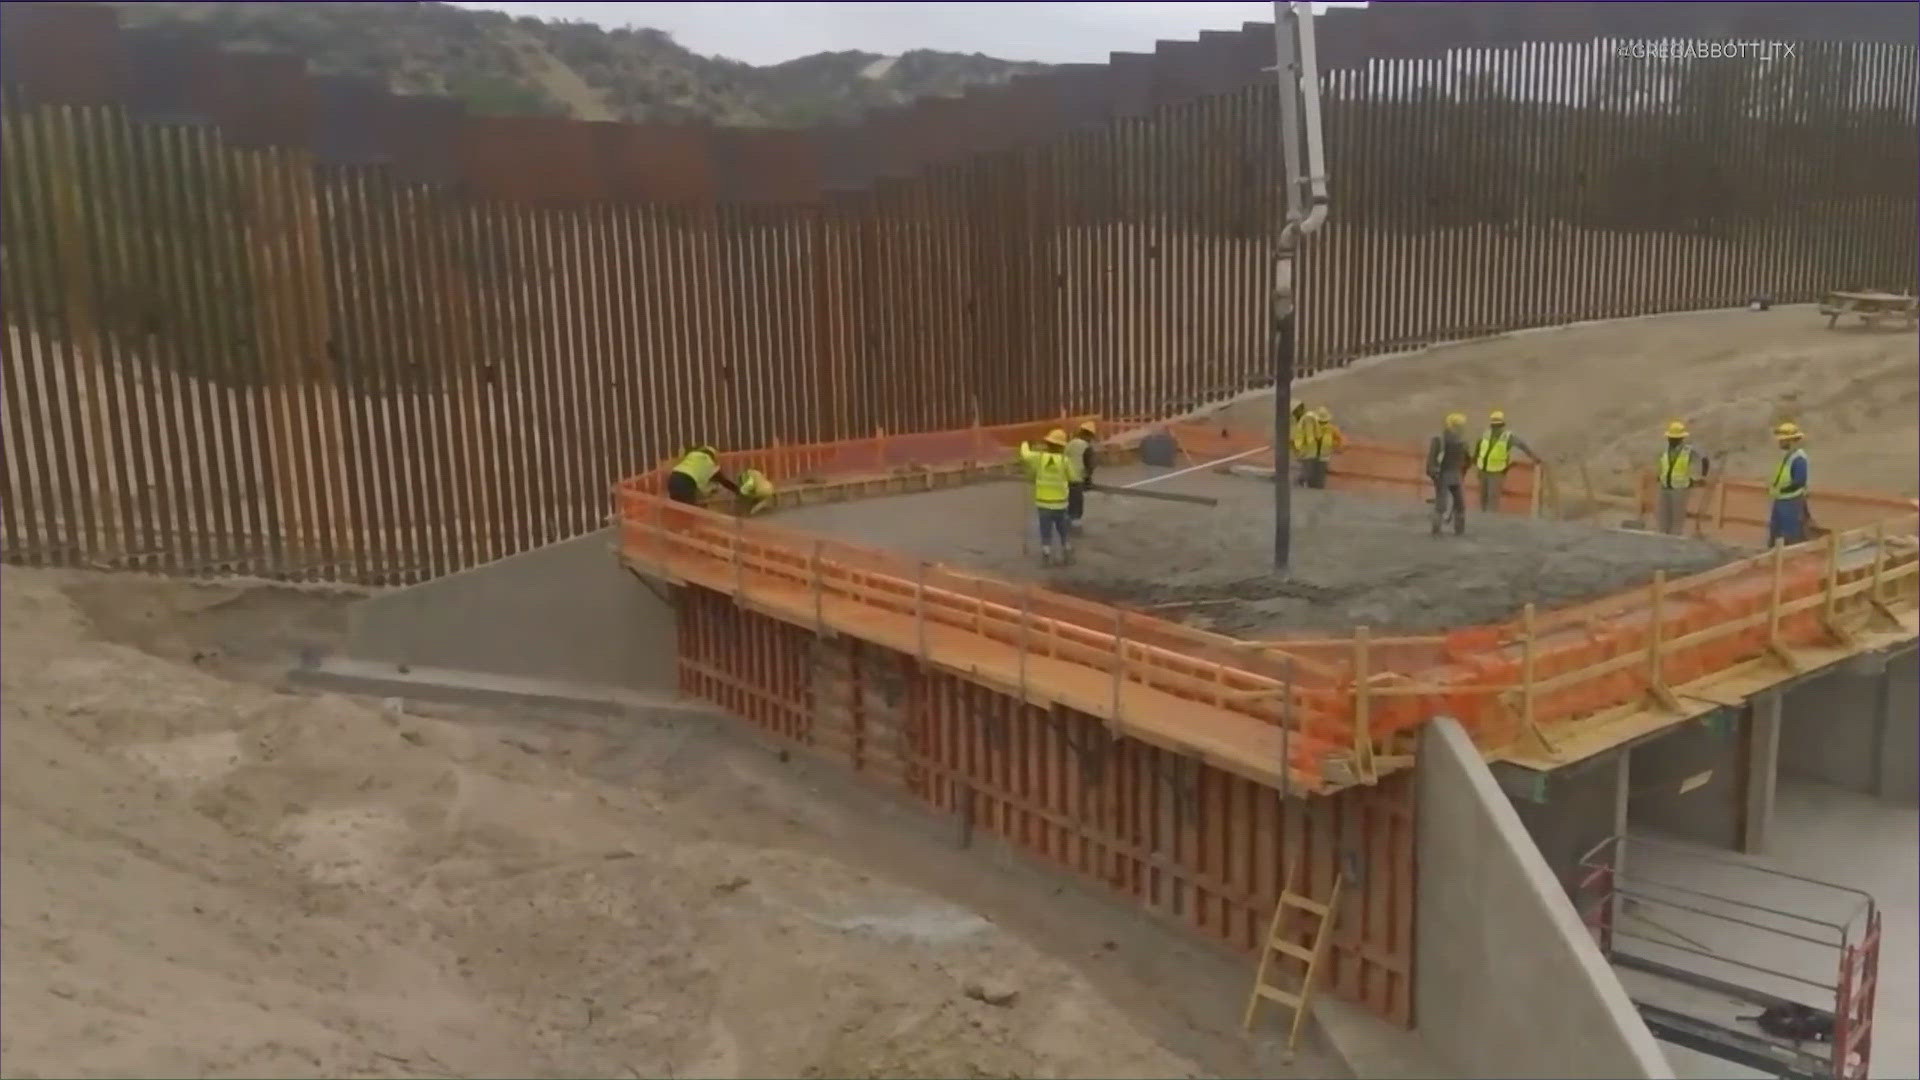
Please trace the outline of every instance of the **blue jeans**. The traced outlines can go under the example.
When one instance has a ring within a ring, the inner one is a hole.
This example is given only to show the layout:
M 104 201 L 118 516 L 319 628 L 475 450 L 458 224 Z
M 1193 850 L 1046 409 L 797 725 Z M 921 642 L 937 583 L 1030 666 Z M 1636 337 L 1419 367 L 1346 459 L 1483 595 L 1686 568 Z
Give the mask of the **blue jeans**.
M 1776 500 L 1772 502 L 1769 516 L 1768 547 L 1772 547 L 1777 540 L 1789 545 L 1799 544 L 1806 539 L 1806 503 L 1804 498 Z
M 1042 548 L 1051 546 L 1050 536 L 1056 536 L 1063 547 L 1067 542 L 1069 523 L 1069 515 L 1066 508 L 1058 508 L 1036 507 L 1038 518 L 1040 541 Z

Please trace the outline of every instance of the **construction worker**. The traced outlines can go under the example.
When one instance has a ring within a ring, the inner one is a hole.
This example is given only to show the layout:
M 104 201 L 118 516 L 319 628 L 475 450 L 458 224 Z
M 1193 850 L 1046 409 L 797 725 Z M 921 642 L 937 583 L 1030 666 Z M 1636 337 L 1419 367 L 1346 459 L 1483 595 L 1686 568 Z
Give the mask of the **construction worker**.
M 1491 513 L 1497 511 L 1514 450 L 1524 453 L 1536 467 L 1541 461 L 1530 447 L 1507 427 L 1504 411 L 1497 408 L 1489 413 L 1487 430 L 1476 442 L 1473 455 L 1473 466 L 1479 477 L 1481 512 Z
M 1769 521 L 1768 547 L 1778 543 L 1793 545 L 1805 541 L 1808 521 L 1807 499 L 1809 476 L 1808 454 L 1799 446 L 1804 435 L 1794 422 L 1783 422 L 1775 428 L 1774 434 L 1782 455 L 1769 483 L 1769 495 L 1772 500 Z
M 1434 487 L 1431 535 L 1441 536 L 1443 522 L 1450 518 L 1455 536 L 1463 534 L 1465 523 L 1463 480 L 1471 461 L 1470 452 L 1462 434 L 1466 420 L 1462 413 L 1453 413 L 1446 416 L 1443 432 L 1433 437 L 1429 445 L 1426 463 L 1426 472 Z
M 1689 514 L 1689 501 L 1693 487 L 1706 479 L 1711 467 L 1707 456 L 1691 446 L 1687 424 L 1677 419 L 1670 422 L 1666 429 L 1667 446 L 1658 459 L 1656 468 L 1657 506 L 1657 528 L 1664 534 L 1683 535 Z
M 1327 406 L 1318 406 L 1309 415 L 1309 423 L 1302 428 L 1302 436 L 1298 449 L 1305 487 L 1324 490 L 1329 475 L 1331 456 L 1344 445 L 1344 436 L 1333 423 L 1332 413 Z
M 739 486 L 720 469 L 715 449 L 708 444 L 698 444 L 686 452 L 667 478 L 667 493 L 673 501 L 697 506 L 702 504 L 716 484 L 739 496 L 741 492 Z
M 1307 487 L 1313 471 L 1307 464 L 1309 450 L 1313 446 L 1318 422 L 1317 412 L 1311 411 L 1303 402 L 1295 402 L 1291 411 L 1292 420 L 1289 434 L 1291 455 L 1296 464 L 1294 482 L 1295 486 Z
M 1093 479 L 1095 456 L 1093 449 L 1096 433 L 1095 425 L 1089 420 L 1079 426 L 1074 436 L 1066 445 L 1066 453 L 1079 477 L 1069 484 L 1068 514 L 1070 527 L 1075 531 L 1079 529 L 1084 510 L 1085 494 Z
M 760 470 L 750 468 L 743 472 L 738 482 L 739 495 L 744 504 L 745 512 L 750 515 L 757 514 L 770 504 L 775 488 Z
M 1068 510 L 1072 483 L 1079 479 L 1076 467 L 1066 452 L 1067 437 L 1063 430 L 1055 429 L 1048 433 L 1042 446 L 1038 448 L 1023 441 L 1018 453 L 1033 477 L 1033 494 L 1037 513 L 1043 566 L 1054 562 L 1053 540 L 1058 539 L 1061 563 L 1071 562 L 1072 551 L 1068 533 L 1070 528 Z

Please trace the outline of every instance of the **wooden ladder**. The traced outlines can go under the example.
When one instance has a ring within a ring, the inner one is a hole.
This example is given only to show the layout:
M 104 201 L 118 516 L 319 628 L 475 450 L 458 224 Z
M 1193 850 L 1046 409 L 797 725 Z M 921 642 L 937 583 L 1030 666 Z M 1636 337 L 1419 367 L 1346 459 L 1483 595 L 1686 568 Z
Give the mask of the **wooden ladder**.
M 1244 1030 L 1251 1031 L 1261 999 L 1272 1001 L 1292 1010 L 1294 1014 L 1286 1046 L 1289 1053 L 1293 1050 L 1302 1031 L 1319 969 L 1325 956 L 1330 932 L 1337 915 L 1345 873 L 1337 872 L 1326 902 L 1322 903 L 1294 891 L 1301 872 L 1297 861 L 1289 872 L 1272 917 L 1243 1021 Z M 1277 953 L 1305 964 L 1297 992 L 1282 990 L 1268 982 L 1269 965 Z M 1297 944 L 1288 934 L 1293 928 L 1287 916 L 1290 911 L 1303 912 L 1317 920 L 1312 936 L 1313 944 L 1310 948 Z

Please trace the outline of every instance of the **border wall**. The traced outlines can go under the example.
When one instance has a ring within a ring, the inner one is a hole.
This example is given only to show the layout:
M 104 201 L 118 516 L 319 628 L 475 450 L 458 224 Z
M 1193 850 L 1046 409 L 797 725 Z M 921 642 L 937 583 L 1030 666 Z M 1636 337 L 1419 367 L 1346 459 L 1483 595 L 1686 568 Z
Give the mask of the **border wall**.
M 5 400 L 0 553 L 13 562 L 392 584 L 417 582 L 587 533 L 604 523 L 607 488 L 694 440 L 753 447 L 1010 422 L 1051 410 L 1165 416 L 1269 381 L 1271 239 L 1279 197 L 1270 26 L 1254 25 L 817 130 L 759 132 L 465 116 L 447 100 L 396 98 L 362 82 L 308 75 L 296 58 L 192 50 L 119 30 L 109 9 L 85 4 L 8 4 L 0 15 Z M 1303 373 L 1416 343 L 1537 325 L 1743 303 L 1758 290 L 1787 303 L 1836 287 L 1912 288 L 1916 251 L 1915 28 L 1892 6 L 1674 4 L 1385 4 L 1324 18 L 1325 98 L 1335 217 L 1305 251 L 1297 353 Z M 1794 45 L 1764 62 L 1635 56 L 1634 41 L 1727 34 Z

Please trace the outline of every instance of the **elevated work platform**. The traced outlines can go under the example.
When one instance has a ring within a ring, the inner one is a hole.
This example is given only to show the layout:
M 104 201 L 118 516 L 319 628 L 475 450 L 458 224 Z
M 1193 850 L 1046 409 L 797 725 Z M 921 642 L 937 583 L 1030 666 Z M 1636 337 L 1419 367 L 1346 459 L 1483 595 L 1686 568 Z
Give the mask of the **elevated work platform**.
M 1371 781 L 1412 763 L 1411 735 L 1431 715 L 1455 715 L 1488 757 L 1542 770 L 1556 768 L 1738 701 L 1815 669 L 1915 637 L 1920 509 L 1913 501 L 1854 494 L 1815 497 L 1819 519 L 1839 523 L 1879 515 L 1869 523 L 1692 575 L 1556 611 L 1525 610 L 1518 620 L 1422 637 L 1375 638 L 1362 627 L 1349 637 L 1243 641 L 1139 613 L 723 514 L 669 503 L 658 471 L 620 485 L 620 551 L 630 570 L 706 588 L 789 624 L 859 637 L 1031 703 L 1058 703 L 1100 718 L 1114 729 L 1282 790 L 1324 793 Z M 995 429 L 974 429 L 731 454 L 727 464 L 768 473 L 791 503 L 929 489 L 1004 476 L 1015 443 L 1080 417 Z M 1424 491 L 1415 449 L 1360 443 L 1340 459 L 1333 486 L 1412 497 Z M 1258 460 L 1260 446 L 1247 434 L 1179 424 L 1162 426 L 1190 460 Z M 1695 517 L 1701 532 L 1752 528 L 1751 485 L 1725 481 Z M 1515 468 L 1508 512 L 1543 515 L 1551 483 L 1531 469 Z
M 1251 953 L 1295 864 L 1310 896 L 1351 881 L 1331 930 L 1327 991 L 1393 1023 L 1411 1024 L 1414 992 L 1414 741 L 1433 716 L 1453 716 L 1481 759 L 1566 759 L 1647 727 L 1675 723 L 1738 684 L 1914 632 L 1916 504 L 1879 499 L 1886 521 L 1566 609 L 1419 637 L 1376 637 L 1363 627 L 1343 636 L 1249 641 L 1054 591 L 781 526 L 780 507 L 902 494 L 1005 479 L 1017 443 L 1079 420 L 1069 417 L 992 429 L 980 428 L 726 454 L 728 469 L 758 468 L 778 485 L 771 516 L 675 504 L 664 496 L 665 468 L 618 484 L 617 551 L 627 571 L 676 587 L 679 686 L 786 742 L 828 757 L 953 816 L 964 844 L 977 829 L 1088 878 L 1201 935 Z M 1414 450 L 1361 444 L 1335 470 L 1333 487 L 1419 498 Z M 1192 465 L 1204 467 L 1241 435 L 1159 425 Z M 1507 501 L 1511 514 L 1549 514 L 1547 480 Z

